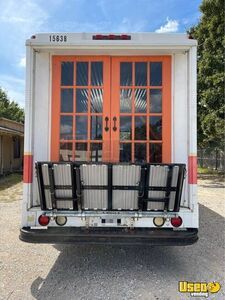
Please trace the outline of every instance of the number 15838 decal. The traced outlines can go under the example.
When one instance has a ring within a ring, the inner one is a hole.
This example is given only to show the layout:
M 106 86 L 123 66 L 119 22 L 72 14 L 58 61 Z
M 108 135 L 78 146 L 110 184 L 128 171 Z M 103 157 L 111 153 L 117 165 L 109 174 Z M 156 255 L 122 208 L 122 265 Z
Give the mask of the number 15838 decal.
M 67 36 L 65 35 L 50 35 L 49 37 L 49 41 L 52 42 L 67 42 Z

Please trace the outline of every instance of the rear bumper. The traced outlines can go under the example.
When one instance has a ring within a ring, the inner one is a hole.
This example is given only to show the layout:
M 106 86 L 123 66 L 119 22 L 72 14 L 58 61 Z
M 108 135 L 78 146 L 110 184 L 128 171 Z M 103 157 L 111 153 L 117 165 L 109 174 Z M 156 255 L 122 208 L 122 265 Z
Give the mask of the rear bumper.
M 75 227 L 63 228 L 54 227 L 42 230 L 38 229 L 31 229 L 28 227 L 20 229 L 20 240 L 31 243 L 70 244 L 74 243 L 77 244 L 111 244 L 128 245 L 126 244 L 135 245 L 141 244 L 152 245 L 190 245 L 194 243 L 198 240 L 198 229 L 189 229 L 185 231 L 175 231 L 171 229 L 159 229 L 137 228 L 133 229 L 111 228 L 95 228 L 83 229 Z

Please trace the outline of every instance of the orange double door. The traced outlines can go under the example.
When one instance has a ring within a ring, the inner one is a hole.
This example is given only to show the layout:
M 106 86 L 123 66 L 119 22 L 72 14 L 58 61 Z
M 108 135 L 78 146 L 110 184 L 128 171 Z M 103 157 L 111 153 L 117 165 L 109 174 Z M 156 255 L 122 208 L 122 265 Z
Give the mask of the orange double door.
M 119 57 L 103 56 L 53 56 L 52 66 L 51 141 L 51 160 L 55 161 L 132 162 L 140 163 L 144 162 L 161 163 L 171 163 L 171 56 L 136 56 Z

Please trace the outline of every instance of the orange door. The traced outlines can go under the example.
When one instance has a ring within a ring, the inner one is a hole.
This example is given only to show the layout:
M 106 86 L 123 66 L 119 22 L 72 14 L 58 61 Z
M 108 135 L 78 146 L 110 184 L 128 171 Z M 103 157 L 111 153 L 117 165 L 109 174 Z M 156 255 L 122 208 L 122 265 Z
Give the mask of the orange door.
M 117 161 L 148 162 L 156 163 L 161 162 L 167 163 L 171 161 L 171 60 L 170 56 L 156 56 L 154 57 L 112 57 L 112 64 L 111 103 L 111 119 L 114 120 L 111 137 L 111 160 L 117 162 Z
M 51 160 L 56 161 L 75 161 L 110 161 L 110 126 L 109 122 L 110 106 L 110 57 L 86 56 L 77 57 L 71 56 L 53 56 L 53 63 L 52 108 Z
M 65 161 L 72 160 L 78 161 L 145 162 L 171 162 L 171 60 L 169 56 L 139 57 L 80 56 L 82 57 L 56 56 L 53 59 L 52 119 L 51 159 L 56 161 L 61 160 Z

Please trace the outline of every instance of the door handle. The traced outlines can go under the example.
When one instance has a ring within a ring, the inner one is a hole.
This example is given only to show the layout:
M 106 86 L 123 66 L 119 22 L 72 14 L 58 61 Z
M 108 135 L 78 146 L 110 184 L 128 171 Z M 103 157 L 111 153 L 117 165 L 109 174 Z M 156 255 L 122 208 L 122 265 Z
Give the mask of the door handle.
M 117 118 L 115 117 L 113 117 L 114 126 L 113 127 L 113 131 L 116 131 L 117 129 L 116 124 Z
M 109 119 L 108 117 L 105 117 L 105 123 L 106 121 L 105 129 L 106 133 L 109 129 L 108 125 Z

